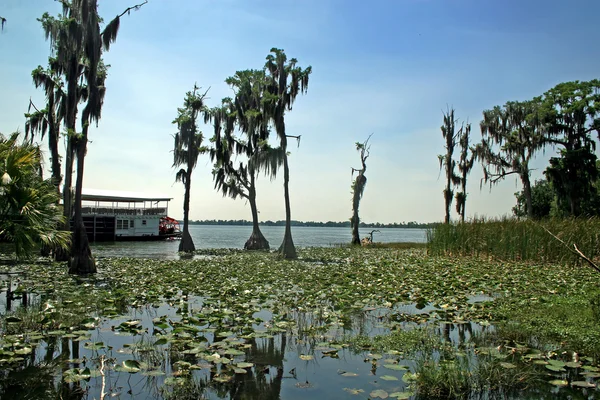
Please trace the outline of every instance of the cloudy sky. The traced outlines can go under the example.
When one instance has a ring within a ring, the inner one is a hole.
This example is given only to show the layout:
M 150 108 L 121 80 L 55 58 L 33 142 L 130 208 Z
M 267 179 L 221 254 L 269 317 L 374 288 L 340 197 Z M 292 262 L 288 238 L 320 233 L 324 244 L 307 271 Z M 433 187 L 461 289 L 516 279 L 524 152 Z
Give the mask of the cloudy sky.
M 210 89 L 208 105 L 217 105 L 221 98 L 233 94 L 223 81 L 237 70 L 261 68 L 271 47 L 282 48 L 302 66 L 313 66 L 307 95 L 300 97 L 286 118 L 288 134 L 302 135 L 300 147 L 290 146 L 292 219 L 337 222 L 351 217 L 351 167 L 360 165 L 354 143 L 373 135 L 367 174 L 368 182 L 361 205 L 361 220 L 369 222 L 436 221 L 443 220 L 443 177 L 439 173 L 438 155 L 444 151 L 441 132 L 442 110 L 454 106 L 457 118 L 473 122 L 473 141 L 480 140 L 479 123 L 482 111 L 510 100 L 525 100 L 541 94 L 561 81 L 598 79 L 600 59 L 596 18 L 600 13 L 600 2 L 596 0 L 370 0 L 151 0 L 140 10 L 122 18 L 118 39 L 104 58 L 110 67 L 102 121 L 90 133 L 84 185 L 88 188 L 164 193 L 174 198 L 169 210 L 173 217 L 182 217 L 183 185 L 174 182 L 175 171 L 172 167 L 173 120 L 186 92 L 195 84 Z M 23 130 L 29 97 L 41 108 L 45 98 L 31 83 L 31 70 L 47 61 L 50 48 L 37 19 L 46 11 L 57 15 L 61 7 L 53 0 L 2 0 L 0 15 L 8 20 L 0 37 L 0 133 Z M 191 219 L 251 219 L 249 208 L 243 201 L 224 198 L 213 189 L 210 160 L 204 155 L 193 175 Z M 467 215 L 509 215 L 521 183 L 511 178 L 491 189 L 480 189 L 481 167 L 476 164 L 468 188 Z M 260 179 L 258 199 L 261 220 L 285 219 L 282 180 Z M 140 0 L 100 0 L 99 13 L 107 21 Z M 533 178 L 539 178 L 554 149 L 549 149 L 535 160 Z M 207 136 L 211 136 L 210 127 L 202 127 Z

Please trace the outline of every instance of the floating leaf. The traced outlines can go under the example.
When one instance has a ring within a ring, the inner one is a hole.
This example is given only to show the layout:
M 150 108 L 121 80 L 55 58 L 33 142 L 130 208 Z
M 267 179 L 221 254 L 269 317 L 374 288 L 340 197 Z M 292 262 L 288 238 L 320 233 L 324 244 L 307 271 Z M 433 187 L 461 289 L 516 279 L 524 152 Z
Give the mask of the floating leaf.
M 595 384 L 585 381 L 572 381 L 571 384 L 572 386 L 584 388 L 595 388 L 596 386 Z
M 389 397 L 389 393 L 381 389 L 378 389 L 371 392 L 370 391 L 370 396 L 375 399 L 376 398 L 378 398 L 385 399 Z
M 310 361 L 308 360 L 313 360 L 314 358 L 314 356 L 310 355 L 299 355 L 299 357 L 301 360 Z
M 553 385 L 561 387 L 569 385 L 567 384 L 569 383 L 565 380 L 555 379 L 557 380 L 552 380 L 548 382 L 552 385 Z
M 389 397 L 398 399 L 402 400 L 406 400 L 413 396 L 415 394 L 411 392 L 394 392 L 389 395 Z
M 132 373 L 136 373 L 140 371 L 141 370 L 140 363 L 136 360 L 127 360 L 123 361 L 123 369 L 127 372 Z
M 364 391 L 363 389 L 358 389 L 344 388 L 343 390 L 349 393 L 354 395 L 358 395 L 365 392 Z
M 382 380 L 391 381 L 397 381 L 398 379 L 399 378 L 389 375 L 384 375 L 380 377 Z
M 546 368 L 552 371 L 558 372 L 562 372 L 566 371 L 563 367 L 555 365 L 549 364 L 545 365 Z
M 398 364 L 386 364 L 382 366 L 388 369 L 398 371 L 407 370 L 408 368 L 407 366 Z
M 254 366 L 254 364 L 252 363 L 244 362 L 241 362 L 236 364 L 236 366 L 239 368 L 249 368 Z

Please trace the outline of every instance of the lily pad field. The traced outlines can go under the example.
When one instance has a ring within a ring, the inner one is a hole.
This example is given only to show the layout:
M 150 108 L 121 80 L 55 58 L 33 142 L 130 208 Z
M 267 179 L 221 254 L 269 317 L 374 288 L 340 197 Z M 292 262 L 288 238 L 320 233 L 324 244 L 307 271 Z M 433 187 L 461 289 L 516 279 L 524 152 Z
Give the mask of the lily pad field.
M 42 261 L 4 265 L 0 273 L 2 314 L 0 324 L 0 399 L 306 399 L 395 399 L 474 398 L 587 399 L 600 398 L 600 274 L 585 265 L 574 265 L 492 260 L 485 257 L 432 256 L 423 248 L 364 247 L 360 248 L 300 248 L 298 261 L 281 261 L 274 253 L 233 250 L 202 251 L 178 260 L 111 258 L 98 259 L 98 274 L 85 278 L 69 275 L 63 264 Z

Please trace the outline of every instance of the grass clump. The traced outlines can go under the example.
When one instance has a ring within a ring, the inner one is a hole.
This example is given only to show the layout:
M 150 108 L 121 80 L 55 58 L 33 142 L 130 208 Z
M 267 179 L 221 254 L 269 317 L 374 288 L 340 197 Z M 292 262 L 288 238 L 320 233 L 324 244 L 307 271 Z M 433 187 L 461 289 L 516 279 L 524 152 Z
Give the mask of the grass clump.
M 453 255 L 483 257 L 491 256 L 498 259 L 516 261 L 537 261 L 570 264 L 579 263 L 579 258 L 546 231 L 551 232 L 562 240 L 569 246 L 575 244 L 587 257 L 594 259 L 600 257 L 600 218 L 591 218 L 549 219 L 538 222 L 530 220 L 520 220 L 512 218 L 493 219 L 477 218 L 467 223 L 441 224 L 432 230 L 428 231 L 427 238 L 428 243 L 427 248 L 429 253 L 433 255 Z
M 389 334 L 370 337 L 362 335 L 347 338 L 343 341 L 354 349 L 359 350 L 366 350 L 383 352 L 388 351 L 393 351 L 405 355 L 414 355 L 418 353 L 425 354 L 430 354 L 435 351 L 441 351 L 447 347 L 447 343 L 444 342 L 440 336 L 435 334 L 432 329 L 421 328 L 410 330 L 398 330 L 394 331 Z
M 600 321 L 595 304 L 599 296 L 598 292 L 591 293 L 574 293 L 562 296 L 542 296 L 525 300 L 509 301 L 502 302 L 497 312 L 499 320 L 497 324 L 497 335 L 505 341 L 527 343 L 533 346 L 543 342 L 548 348 L 553 347 L 557 349 L 584 353 L 599 360 L 600 356 Z
M 422 359 L 417 362 L 413 384 L 418 398 L 431 399 L 461 399 L 472 398 L 485 393 L 487 398 L 505 398 L 510 394 L 529 388 L 542 381 L 543 373 L 532 365 L 515 365 L 497 358 L 481 356 L 476 358 L 469 356 L 461 356 L 456 358 L 436 361 L 432 359 Z

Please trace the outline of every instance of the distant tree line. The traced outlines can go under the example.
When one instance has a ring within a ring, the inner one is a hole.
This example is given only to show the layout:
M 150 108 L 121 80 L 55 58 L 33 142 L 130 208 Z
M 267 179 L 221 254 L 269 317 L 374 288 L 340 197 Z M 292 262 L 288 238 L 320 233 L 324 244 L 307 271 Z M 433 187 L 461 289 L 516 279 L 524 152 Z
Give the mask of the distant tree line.
M 417 229 L 424 229 L 433 228 L 439 224 L 437 223 L 420 223 L 412 221 L 413 222 L 391 223 L 386 224 L 382 223 L 368 223 L 360 222 L 359 227 L 364 228 L 394 228 Z M 291 220 L 291 226 L 318 227 L 351 227 L 351 222 L 349 221 L 338 222 L 334 221 L 321 222 L 315 221 L 303 221 Z M 252 226 L 254 222 L 246 220 L 193 220 L 189 221 L 189 225 L 219 225 Z M 285 226 L 286 221 L 282 220 L 274 221 L 268 220 L 259 223 L 263 226 Z

